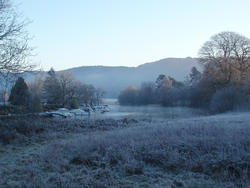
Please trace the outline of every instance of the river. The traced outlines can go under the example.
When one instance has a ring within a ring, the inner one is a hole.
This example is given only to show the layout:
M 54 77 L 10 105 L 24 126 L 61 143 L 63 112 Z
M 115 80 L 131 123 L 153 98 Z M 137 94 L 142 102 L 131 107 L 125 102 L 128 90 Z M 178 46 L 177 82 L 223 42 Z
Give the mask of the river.
M 145 119 L 143 118 L 152 119 L 168 119 L 187 118 L 197 116 L 201 116 L 205 114 L 202 110 L 194 109 L 186 107 L 165 107 L 158 105 L 153 105 L 131 106 L 125 106 L 119 105 L 117 99 L 112 99 L 108 98 L 110 99 L 104 99 L 102 104 L 110 106 L 109 107 L 110 111 L 102 114 L 98 113 L 95 114 L 91 117 L 95 119 L 104 118 L 112 118 L 116 119 L 125 118 L 136 118 Z

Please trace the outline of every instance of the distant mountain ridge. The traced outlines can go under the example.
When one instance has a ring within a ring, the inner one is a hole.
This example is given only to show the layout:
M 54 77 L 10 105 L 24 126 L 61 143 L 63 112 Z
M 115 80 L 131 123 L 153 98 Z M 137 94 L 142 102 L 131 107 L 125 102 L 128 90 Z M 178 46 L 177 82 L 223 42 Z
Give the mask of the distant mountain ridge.
M 85 66 L 67 69 L 63 71 L 69 72 L 77 79 L 87 84 L 92 84 L 96 87 L 99 87 L 104 89 L 106 93 L 106 97 L 117 97 L 122 89 L 124 89 L 130 85 L 135 85 L 133 86 L 138 87 L 144 82 L 154 82 L 159 74 L 164 74 L 172 77 L 179 81 L 184 81 L 185 77 L 189 74 L 192 67 L 194 66 L 201 70 L 199 63 L 198 58 L 170 58 L 162 59 L 158 61 L 143 64 L 136 67 L 114 66 L 113 67 L 107 66 Z

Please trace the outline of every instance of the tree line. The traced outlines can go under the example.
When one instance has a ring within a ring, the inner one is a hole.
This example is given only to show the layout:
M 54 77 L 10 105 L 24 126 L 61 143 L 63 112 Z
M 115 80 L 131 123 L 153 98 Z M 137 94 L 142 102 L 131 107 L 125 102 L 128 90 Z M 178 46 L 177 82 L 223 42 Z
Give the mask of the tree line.
M 234 32 L 222 32 L 213 36 L 206 42 L 203 45 L 199 51 L 199 61 L 202 67 L 202 72 L 198 72 L 197 68 L 193 67 L 186 81 L 182 82 L 179 82 L 168 76 L 160 74 L 155 83 L 146 83 L 142 84 L 141 88 L 137 89 L 131 86 L 121 92 L 119 98 L 118 97 L 120 104 L 125 105 L 152 104 L 161 104 L 165 106 L 187 106 L 199 108 L 205 108 L 215 113 L 233 110 L 240 108 L 248 109 L 250 105 L 249 101 L 250 97 L 250 40 L 244 36 Z
M 96 88 L 92 85 L 84 84 L 77 80 L 73 78 L 71 74 L 66 72 L 62 72 L 56 73 L 52 67 L 44 79 L 39 77 L 35 78 L 32 82 L 28 83 L 21 77 L 18 78 L 13 86 L 9 97 L 9 101 L 12 105 L 25 107 L 28 111 L 35 112 L 39 112 L 43 110 L 43 108 L 50 109 L 55 109 L 61 107 L 73 108 L 77 108 L 81 105 L 94 105 L 99 104 L 104 93 L 102 89 Z
M 138 89 L 133 86 L 130 86 L 126 89 L 122 91 L 121 92 L 118 98 L 119 103 L 123 105 L 140 105 L 157 104 L 161 104 L 165 106 L 173 106 L 180 104 L 180 102 L 184 103 L 184 96 L 180 96 L 179 94 L 183 94 L 180 92 L 184 87 L 184 83 L 176 81 L 175 79 L 169 76 L 161 74 L 162 75 L 159 75 L 155 82 L 148 82 L 142 83 L 140 88 Z M 178 90 L 178 97 L 177 94 L 176 96 Z

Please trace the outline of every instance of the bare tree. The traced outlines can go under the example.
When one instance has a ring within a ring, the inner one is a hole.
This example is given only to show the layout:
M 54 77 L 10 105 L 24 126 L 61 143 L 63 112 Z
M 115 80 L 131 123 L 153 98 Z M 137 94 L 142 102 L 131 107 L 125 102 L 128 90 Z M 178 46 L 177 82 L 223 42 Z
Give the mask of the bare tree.
M 77 100 L 79 104 L 87 103 L 86 94 L 87 89 L 86 85 L 81 82 L 77 80 L 75 82 L 76 89 L 75 92 L 75 97 Z
M 200 50 L 199 53 L 201 63 L 205 66 L 205 74 L 206 74 L 220 80 L 223 80 L 225 84 L 227 84 L 233 81 L 237 81 L 241 83 L 245 83 L 247 79 L 246 77 L 250 67 L 250 40 L 242 35 L 232 32 L 222 32 L 213 36 L 212 36 L 210 40 L 205 43 Z
M 14 10 L 11 0 L 0 0 L 0 73 L 3 78 L 8 77 L 10 73 L 19 73 L 25 71 L 30 70 L 35 67 L 27 61 L 27 57 L 31 54 L 32 49 L 29 47 L 28 42 L 30 38 L 25 28 L 28 22 L 26 20 L 22 20 L 21 16 Z
M 45 100 L 46 98 L 47 103 L 53 105 L 60 105 L 65 107 L 69 107 L 76 102 L 80 105 L 83 104 L 88 104 L 92 105 L 99 104 L 102 96 L 104 94 L 103 90 L 99 88 L 97 89 L 92 85 L 88 85 L 84 84 L 77 80 L 73 78 L 72 74 L 67 72 L 62 72 L 56 73 L 52 67 L 51 69 L 48 73 L 48 75 L 45 80 L 40 84 L 42 84 L 43 96 Z M 34 89 L 38 88 L 35 84 Z
M 29 83 L 28 84 L 29 89 L 32 96 L 32 97 L 36 96 L 40 98 L 40 99 L 42 98 L 43 88 L 44 81 L 45 75 L 47 73 L 43 72 L 38 72 L 34 74 L 34 79 Z
M 75 98 L 76 93 L 76 89 L 77 85 L 75 80 L 71 74 L 67 72 L 61 72 L 59 73 L 58 74 L 58 80 L 60 85 L 62 98 L 62 103 L 64 107 L 68 103 Z
M 100 104 L 102 101 L 102 97 L 103 97 L 105 93 L 103 89 L 102 88 L 99 88 L 95 89 L 95 96 L 96 100 L 95 103 L 99 105 L 100 105 Z
M 14 75 L 9 72 L 6 72 L 3 74 L 0 73 L 0 75 L 1 89 L 2 89 L 8 94 L 10 91 L 12 85 L 16 80 L 16 75 Z

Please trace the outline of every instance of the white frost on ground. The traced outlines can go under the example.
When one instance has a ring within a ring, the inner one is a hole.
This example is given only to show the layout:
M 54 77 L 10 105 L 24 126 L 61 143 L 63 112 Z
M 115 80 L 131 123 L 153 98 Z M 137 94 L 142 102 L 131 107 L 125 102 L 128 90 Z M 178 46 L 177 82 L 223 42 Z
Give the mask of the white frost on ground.
M 100 130 L 82 134 L 78 132 L 77 136 L 68 137 L 38 145 L 34 144 L 23 148 L 20 152 L 14 150 L 7 155 L 0 155 L 0 175 L 1 173 L 0 187 L 4 185 L 13 186 L 22 184 L 28 187 L 34 187 L 38 185 L 50 187 L 99 187 L 246 187 L 249 185 L 250 149 L 250 113 L 246 112 L 240 113 L 231 113 L 209 116 L 201 116 L 196 114 L 192 117 L 180 115 L 184 113 L 191 114 L 194 112 L 187 112 L 188 109 L 180 110 L 169 109 L 173 118 L 158 118 L 158 116 L 144 117 L 143 120 L 141 115 L 133 117 L 140 121 L 132 126 L 103 131 Z M 105 120 L 99 122 L 105 124 Z

